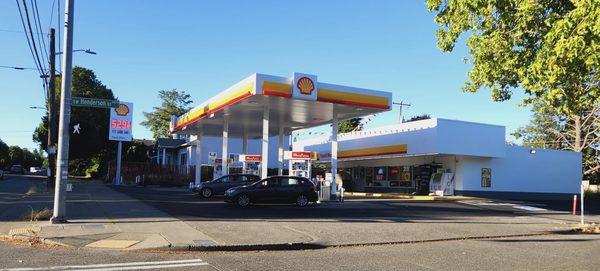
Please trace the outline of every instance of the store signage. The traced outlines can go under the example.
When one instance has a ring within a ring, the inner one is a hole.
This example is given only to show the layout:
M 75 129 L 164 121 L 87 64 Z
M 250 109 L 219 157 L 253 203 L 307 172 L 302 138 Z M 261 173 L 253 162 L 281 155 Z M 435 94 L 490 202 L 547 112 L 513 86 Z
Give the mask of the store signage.
M 71 106 L 82 107 L 108 108 L 118 108 L 121 103 L 117 100 L 100 99 L 90 98 L 76 97 L 72 97 L 71 100 Z
M 239 157 L 239 161 L 244 162 L 261 162 L 262 158 L 260 155 L 240 155 Z
M 291 160 L 311 160 L 312 158 L 312 156 L 310 151 L 285 151 L 284 154 L 284 159 Z
M 215 158 L 215 162 L 218 166 L 219 165 L 222 163 L 222 158 Z M 230 164 L 234 162 L 234 160 L 232 159 L 227 159 L 227 163 Z
M 315 75 L 306 74 L 298 73 L 293 73 L 292 97 L 297 99 L 312 100 L 317 100 L 317 76 Z
M 120 141 L 132 141 L 132 126 L 133 104 L 126 102 L 121 102 L 119 106 L 110 110 L 109 129 L 109 140 Z

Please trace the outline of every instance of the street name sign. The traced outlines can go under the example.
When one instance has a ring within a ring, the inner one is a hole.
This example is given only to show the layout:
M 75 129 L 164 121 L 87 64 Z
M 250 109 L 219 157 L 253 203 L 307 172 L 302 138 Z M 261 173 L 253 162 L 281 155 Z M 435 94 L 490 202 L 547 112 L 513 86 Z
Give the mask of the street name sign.
M 72 97 L 71 100 L 71 106 L 84 107 L 106 108 L 118 108 L 120 104 L 121 103 L 117 100 L 100 99 L 90 98 L 76 97 Z

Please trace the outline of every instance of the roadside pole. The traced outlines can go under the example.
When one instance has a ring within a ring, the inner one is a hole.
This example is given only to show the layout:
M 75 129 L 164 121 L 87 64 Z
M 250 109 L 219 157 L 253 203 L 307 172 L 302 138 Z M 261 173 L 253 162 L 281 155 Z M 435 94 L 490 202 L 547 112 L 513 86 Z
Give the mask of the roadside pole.
M 57 163 L 56 170 L 54 205 L 52 218 L 50 220 L 53 224 L 66 222 L 66 201 L 65 188 L 68 177 L 69 132 L 71 104 L 72 57 L 73 31 L 74 0 L 66 0 L 65 6 L 64 39 L 64 46 L 62 74 L 59 130 Z
M 114 183 L 116 185 L 121 185 L 121 165 L 122 147 L 122 141 L 118 141 L 117 153 L 116 166 L 116 173 Z
M 581 192 L 580 199 L 580 221 L 581 225 L 585 225 L 584 220 L 584 195 L 585 191 L 584 190 L 584 186 L 582 182 L 581 187 L 581 189 L 580 194 Z
M 48 190 L 52 188 L 54 177 L 55 177 L 56 155 L 55 139 L 56 135 L 55 120 L 56 122 L 55 110 L 56 112 L 55 103 L 55 59 L 56 55 L 55 46 L 55 29 L 51 27 L 49 36 L 50 41 L 49 48 L 49 77 L 47 105 L 48 111 L 48 141 L 47 145 L 48 161 L 48 173 L 47 188 Z

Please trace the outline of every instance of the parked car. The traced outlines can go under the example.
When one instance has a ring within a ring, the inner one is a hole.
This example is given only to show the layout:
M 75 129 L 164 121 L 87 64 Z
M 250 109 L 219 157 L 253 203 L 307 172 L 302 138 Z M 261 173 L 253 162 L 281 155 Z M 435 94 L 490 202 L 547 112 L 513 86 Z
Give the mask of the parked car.
M 227 190 L 234 187 L 241 186 L 256 182 L 260 180 L 259 176 L 248 174 L 232 174 L 223 176 L 212 181 L 202 183 L 195 189 L 202 197 L 207 198 L 212 197 L 216 195 L 222 195 Z
M 315 185 L 308 179 L 303 177 L 289 176 L 273 176 L 245 186 L 236 187 L 226 190 L 224 194 L 224 200 L 229 203 L 233 203 L 243 207 L 255 203 L 294 203 L 301 207 L 306 206 L 311 202 L 316 202 L 318 198 Z
M 15 174 L 24 174 L 24 168 L 20 165 L 12 165 L 10 169 L 10 173 Z

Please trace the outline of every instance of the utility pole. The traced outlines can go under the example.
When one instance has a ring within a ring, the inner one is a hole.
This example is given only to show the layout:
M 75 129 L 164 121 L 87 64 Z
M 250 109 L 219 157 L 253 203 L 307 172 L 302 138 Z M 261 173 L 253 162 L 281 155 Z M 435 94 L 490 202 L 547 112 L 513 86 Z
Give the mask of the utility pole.
M 55 68 L 55 59 L 56 55 L 55 46 L 55 29 L 51 27 L 50 32 L 49 73 L 48 96 L 47 100 L 48 120 L 48 141 L 47 145 L 48 159 L 49 164 L 48 169 L 48 173 L 47 188 L 49 189 L 53 187 L 54 183 L 53 181 L 55 176 L 56 140 L 56 125 L 55 90 L 55 77 L 56 73 Z
M 56 172 L 53 216 L 50 220 L 52 224 L 66 222 L 66 193 L 65 189 L 68 176 L 69 133 L 71 104 L 72 57 L 73 31 L 74 22 L 73 21 L 74 13 L 74 0 L 66 0 L 65 6 L 64 39 L 64 45 L 62 74 L 61 87 L 60 116 L 58 142 L 58 150 Z
M 411 107 L 410 106 L 412 105 L 410 104 L 405 103 L 402 101 L 398 102 L 400 103 L 396 102 L 393 102 L 393 105 L 398 105 L 399 107 L 399 123 L 403 123 L 402 112 L 403 106 Z

